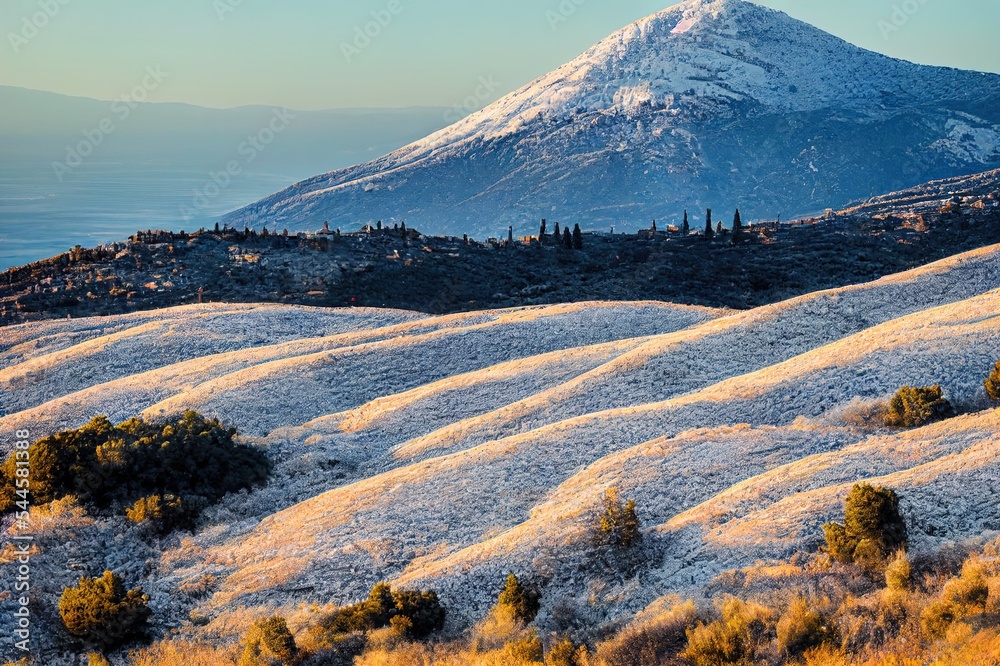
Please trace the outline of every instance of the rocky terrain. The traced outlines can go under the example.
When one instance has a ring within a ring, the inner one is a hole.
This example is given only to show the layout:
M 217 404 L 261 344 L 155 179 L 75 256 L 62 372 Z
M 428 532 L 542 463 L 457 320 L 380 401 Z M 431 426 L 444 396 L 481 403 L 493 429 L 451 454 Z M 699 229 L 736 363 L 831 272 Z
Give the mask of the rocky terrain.
M 356 306 L 406 309 L 436 314 L 512 306 L 588 301 L 652 299 L 692 305 L 746 309 L 820 290 L 866 281 L 1000 241 L 1000 186 L 994 173 L 971 179 L 929 186 L 917 194 L 900 192 L 827 218 L 789 223 L 759 223 L 736 239 L 727 231 L 710 241 L 697 233 L 704 230 L 704 213 L 690 213 L 691 237 L 669 226 L 636 234 L 583 234 L 583 249 L 568 249 L 552 238 L 552 224 L 545 242 L 521 239 L 511 243 L 428 236 L 386 228 L 347 234 L 315 233 L 285 236 L 230 230 L 175 234 L 167 232 L 139 233 L 127 242 L 90 249 L 77 248 L 65 254 L 0 274 L 0 323 L 133 312 L 200 302 L 267 302 L 329 307 Z

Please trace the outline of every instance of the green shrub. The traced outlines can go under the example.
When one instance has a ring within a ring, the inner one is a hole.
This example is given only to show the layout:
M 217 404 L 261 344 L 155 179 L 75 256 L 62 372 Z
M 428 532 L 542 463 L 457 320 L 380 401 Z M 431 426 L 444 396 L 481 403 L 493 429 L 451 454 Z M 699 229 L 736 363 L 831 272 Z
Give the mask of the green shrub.
M 431 591 L 399 590 L 392 593 L 395 604 L 395 617 L 403 617 L 410 621 L 409 635 L 416 639 L 421 639 L 436 631 L 440 631 L 444 627 L 446 612 L 435 592 Z
M 811 608 L 809 603 L 804 597 L 797 597 L 789 605 L 778 622 L 776 628 L 777 644 L 782 653 L 791 656 L 797 656 L 812 648 L 818 647 L 832 639 L 832 635 L 821 613 Z
M 892 398 L 888 406 L 884 420 L 885 424 L 890 427 L 905 428 L 920 427 L 932 422 L 945 419 L 954 415 L 954 411 L 951 405 L 943 396 L 943 392 L 940 386 L 936 385 L 931 387 L 918 387 L 903 386 Z
M 508 607 L 514 618 L 519 621 L 528 624 L 534 620 L 540 608 L 540 595 L 534 587 L 524 587 L 513 573 L 507 578 L 503 589 L 498 598 L 497 605 Z
M 899 512 L 898 499 L 894 491 L 883 488 L 875 488 L 868 484 L 857 484 L 852 490 L 845 503 L 845 524 L 829 523 L 823 527 L 830 555 L 842 563 L 855 563 L 868 572 L 884 571 L 889 555 L 907 546 L 907 532 L 905 523 Z
M 168 533 L 176 529 L 190 529 L 193 525 L 194 517 L 180 498 L 173 495 L 153 495 L 139 499 L 130 507 L 125 510 L 126 516 L 131 522 L 138 524 L 148 523 L 161 533 Z
M 79 579 L 77 586 L 63 590 L 59 603 L 59 611 L 63 623 L 69 633 L 92 645 L 110 649 L 118 647 L 144 633 L 151 613 L 148 607 L 148 598 L 140 588 L 126 591 L 120 577 L 109 571 L 105 571 L 102 577 L 92 579 L 84 577 Z
M 721 619 L 711 623 L 701 625 L 687 632 L 688 645 L 682 656 L 694 666 L 721 666 L 729 664 L 754 663 L 766 650 L 773 636 L 773 625 L 770 611 L 762 606 L 747 603 L 735 598 L 723 602 Z
M 63 432 L 37 441 L 30 445 L 28 452 L 31 463 L 31 498 L 33 504 L 44 504 L 71 494 L 79 495 L 82 500 L 90 500 L 89 486 L 101 484 L 101 477 L 92 473 L 95 467 L 94 452 L 101 443 L 106 441 L 114 429 L 106 417 L 98 416 L 77 430 Z M 12 453 L 0 469 L 0 512 L 9 512 L 18 498 L 16 492 L 16 453 Z
M 153 495 L 184 497 L 188 516 L 193 516 L 202 505 L 218 501 L 227 493 L 265 483 L 272 467 L 261 451 L 234 443 L 235 430 L 225 428 L 216 420 L 207 420 L 192 410 L 172 421 L 154 422 L 131 419 L 115 426 L 101 415 L 80 429 L 62 432 L 37 441 L 28 448 L 32 464 L 32 501 L 39 505 L 73 494 L 90 510 L 119 512 L 130 506 L 139 513 L 150 508 L 135 505 L 137 501 Z M 13 453 L 0 469 L 0 511 L 10 511 L 17 499 L 15 477 L 16 460 Z M 179 517 L 171 508 L 165 508 L 171 517 Z
M 989 398 L 994 401 L 1000 401 L 1000 362 L 997 362 L 987 379 L 984 382 L 986 391 Z
M 594 533 L 596 546 L 611 546 L 621 549 L 626 549 L 639 542 L 642 537 L 639 519 L 637 515 L 636 504 L 634 500 L 630 500 L 623 504 L 619 498 L 618 488 L 609 488 L 605 494 L 602 512 L 597 516 Z
M 392 590 L 388 584 L 380 583 L 373 587 L 367 599 L 360 603 L 338 609 L 322 618 L 318 624 L 319 632 L 331 637 L 358 632 L 365 632 L 389 626 L 394 618 L 401 617 L 406 618 L 410 624 L 409 634 L 414 638 L 420 639 L 443 628 L 446 616 L 446 610 L 441 604 L 436 593 L 432 591 Z
M 545 666 L 587 666 L 588 661 L 587 656 L 587 650 L 586 646 L 577 646 L 570 638 L 564 638 L 556 643 L 546 652 L 544 660 Z
M 298 652 L 294 638 L 287 626 L 286 620 L 279 615 L 259 620 L 255 623 L 247 634 L 246 643 L 239 662 L 239 666 L 270 666 L 275 660 L 282 665 L 289 666 L 295 662 Z

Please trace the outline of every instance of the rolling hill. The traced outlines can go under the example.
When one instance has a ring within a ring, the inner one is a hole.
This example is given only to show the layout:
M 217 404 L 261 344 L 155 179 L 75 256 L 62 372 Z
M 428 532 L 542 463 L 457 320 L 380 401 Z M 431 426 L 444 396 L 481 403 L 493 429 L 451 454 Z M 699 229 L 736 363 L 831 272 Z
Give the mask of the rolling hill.
M 224 642 L 241 634 L 253 618 L 279 609 L 301 626 L 313 606 L 358 600 L 377 581 L 439 590 L 455 629 L 481 618 L 510 570 L 543 585 L 542 628 L 555 631 L 567 607 L 593 627 L 631 617 L 666 593 L 697 594 L 726 570 L 785 558 L 822 541 L 820 525 L 835 516 L 852 484 L 865 479 L 897 489 L 915 553 L 1000 533 L 997 503 L 974 500 L 998 493 L 998 412 L 987 403 L 981 384 L 1000 348 L 1000 246 L 992 246 L 870 283 L 825 291 L 743 312 L 656 303 L 579 303 L 432 316 L 389 310 L 205 304 L 118 316 L 33 323 L 0 328 L 1 441 L 25 427 L 35 436 L 80 425 L 99 412 L 118 420 L 141 414 L 154 419 L 194 408 L 238 428 L 247 442 L 264 447 L 277 465 L 268 487 L 231 496 L 208 512 L 199 533 L 152 544 L 113 519 L 93 519 L 67 504 L 37 513 L 36 595 L 54 598 L 80 575 L 112 568 L 150 593 L 157 629 Z M 604 489 L 614 486 L 637 500 L 646 538 L 634 565 L 622 570 L 595 556 L 587 534 Z M 859 415 L 901 386 L 939 383 L 963 415 L 918 429 L 896 432 Z M 43 607 L 37 620 L 40 636 L 54 620 Z M 208 574 L 209 590 L 190 592 Z

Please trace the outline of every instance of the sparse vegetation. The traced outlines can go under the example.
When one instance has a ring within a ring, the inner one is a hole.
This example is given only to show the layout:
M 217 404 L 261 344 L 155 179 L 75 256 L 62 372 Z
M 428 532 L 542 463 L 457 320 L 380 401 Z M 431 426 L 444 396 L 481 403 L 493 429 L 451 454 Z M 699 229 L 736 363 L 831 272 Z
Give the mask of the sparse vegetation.
M 672 599 L 664 610 L 643 617 L 626 626 L 616 635 L 598 644 L 595 659 L 597 665 L 636 666 L 645 666 L 652 664 L 669 663 L 669 659 L 683 651 L 687 644 L 687 632 L 698 626 L 703 614 L 693 602 Z
M 942 388 L 936 385 L 931 387 L 916 387 L 904 386 L 893 396 L 888 405 L 884 420 L 887 426 L 899 428 L 911 428 L 920 427 L 932 422 L 946 419 L 954 415 L 954 411 L 950 403 L 944 398 Z
M 885 570 L 889 557 L 901 549 L 905 549 L 907 542 L 907 531 L 905 523 L 899 512 L 899 500 L 894 491 L 865 484 L 857 484 L 852 490 L 845 503 L 845 524 L 832 523 L 823 526 L 829 553 L 839 562 L 856 564 L 868 572 L 879 572 Z
M 151 612 L 148 607 L 148 597 L 140 589 L 126 590 L 120 577 L 109 570 L 100 577 L 92 579 L 84 577 L 79 579 L 77 586 L 65 589 L 59 601 L 59 613 L 66 630 L 73 636 L 92 646 L 111 649 L 116 648 L 143 635 Z
M 682 655 L 694 666 L 720 666 L 726 664 L 750 664 L 765 656 L 775 631 L 773 613 L 765 607 L 754 603 L 748 603 L 732 597 L 722 603 L 720 611 L 721 617 L 713 622 L 697 626 L 687 632 L 688 646 Z
M 556 249 L 564 240 L 561 229 L 554 237 L 548 228 L 545 251 L 496 252 L 490 244 L 426 236 L 409 248 L 399 230 L 353 236 L 332 234 L 316 237 L 246 235 L 240 230 L 146 238 L 102 249 L 79 250 L 10 271 L 0 285 L 0 323 L 15 323 L 52 317 L 99 315 L 168 307 L 191 302 L 258 302 L 262 300 L 317 306 L 364 306 L 402 308 L 440 314 L 475 309 L 525 304 L 518 285 L 550 282 L 539 276 L 558 276 L 562 288 L 530 296 L 532 302 L 653 299 L 681 303 L 743 309 L 784 300 L 814 291 L 863 282 L 1000 241 L 1000 212 L 989 210 L 974 213 L 978 221 L 969 229 L 961 229 L 961 221 L 949 214 L 928 216 L 926 231 L 916 232 L 905 218 L 876 219 L 867 213 L 816 224 L 744 227 L 740 244 L 697 243 L 690 221 L 651 253 L 653 241 L 619 233 L 595 243 L 585 231 L 580 261 L 568 262 Z M 172 289 L 148 288 L 150 270 L 158 261 L 180 268 L 185 278 Z M 265 257 L 270 265 L 233 266 L 228 251 L 237 246 L 239 254 Z M 412 259 L 403 272 L 408 289 L 394 288 L 400 275 L 399 262 L 384 259 L 398 251 L 403 261 Z M 345 281 L 338 267 L 346 265 L 366 270 Z M 439 261 L 421 261 L 422 246 L 433 248 Z M 74 279 L 80 275 L 103 276 L 100 281 Z M 320 292 L 305 285 L 326 284 Z
M 806 597 L 796 596 L 788 606 L 778 622 L 776 628 L 777 647 L 782 654 L 793 657 L 801 654 L 810 649 L 818 647 L 833 640 L 833 636 L 827 622 L 821 613 L 815 610 L 815 603 L 811 603 Z
M 333 646 L 317 648 L 311 630 L 298 648 L 285 622 L 277 617 L 257 622 L 247 634 L 242 653 L 253 643 L 252 659 L 263 656 L 272 661 L 238 661 L 232 650 L 166 641 L 132 654 L 133 666 L 233 666 L 298 663 L 311 665 L 402 666 L 756 666 L 964 666 L 993 663 L 1000 654 L 1000 605 L 989 590 L 1000 583 L 1000 539 L 966 560 L 956 577 L 912 576 L 913 564 L 902 554 L 896 555 L 887 571 L 887 579 L 907 580 L 906 585 L 890 583 L 889 589 L 856 589 L 849 569 L 831 569 L 822 555 L 772 568 L 774 578 L 758 577 L 744 588 L 750 598 L 721 594 L 714 609 L 699 608 L 694 602 L 673 598 L 663 600 L 612 636 L 588 646 L 563 635 L 545 641 L 512 612 L 519 585 L 505 584 L 505 600 L 467 632 L 450 640 L 422 642 L 411 636 L 408 617 L 396 613 L 385 627 L 354 632 L 336 639 Z M 362 603 L 370 613 L 384 617 L 394 594 L 383 584 Z M 810 597 L 806 589 L 819 586 L 832 596 Z M 934 570 L 944 563 L 924 563 Z M 801 583 L 791 582 L 804 575 Z

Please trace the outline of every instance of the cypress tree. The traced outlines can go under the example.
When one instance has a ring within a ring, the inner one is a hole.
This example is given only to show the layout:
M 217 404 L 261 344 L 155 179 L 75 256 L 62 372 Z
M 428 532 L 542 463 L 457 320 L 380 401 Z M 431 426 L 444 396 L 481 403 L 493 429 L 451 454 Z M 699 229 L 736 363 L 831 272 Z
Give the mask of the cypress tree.
M 540 608 L 539 595 L 535 589 L 523 586 L 514 574 L 510 574 L 507 578 L 503 589 L 498 598 L 497 606 L 508 608 L 515 619 L 527 624 L 534 620 Z
M 579 224 L 575 224 L 574 229 L 572 234 L 573 242 L 573 247 L 579 250 L 583 249 L 583 243 L 582 232 L 579 226 Z
M 572 238 L 571 233 L 568 227 L 563 230 L 563 242 L 564 246 L 568 249 L 572 249 L 573 245 L 573 241 Z
M 508 230 L 508 242 L 512 244 L 514 239 L 513 234 L 513 227 L 509 225 Z
M 688 213 L 685 208 L 682 229 L 682 235 L 686 238 L 690 233 L 690 227 L 688 217 Z
M 705 238 L 712 239 L 714 235 L 714 230 L 712 224 L 712 213 L 711 209 L 707 209 L 705 233 Z
M 405 221 L 400 222 L 400 229 L 401 233 L 404 238 L 406 237 L 407 230 L 406 228 Z
M 541 221 L 539 235 L 539 241 L 544 243 L 546 238 L 546 219 L 543 218 Z
M 740 214 L 739 209 L 737 209 L 734 217 L 733 228 L 734 232 L 739 232 L 743 230 L 743 227 Z
M 612 546 L 622 549 L 627 549 L 641 540 L 642 536 L 640 522 L 637 513 L 635 500 L 630 500 L 623 504 L 619 497 L 618 488 L 610 488 L 605 493 L 602 512 L 596 517 L 594 537 L 596 546 Z
M 559 223 L 557 222 L 556 221 L 554 232 L 554 234 L 556 242 L 558 242 L 561 236 L 561 232 Z

